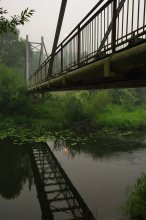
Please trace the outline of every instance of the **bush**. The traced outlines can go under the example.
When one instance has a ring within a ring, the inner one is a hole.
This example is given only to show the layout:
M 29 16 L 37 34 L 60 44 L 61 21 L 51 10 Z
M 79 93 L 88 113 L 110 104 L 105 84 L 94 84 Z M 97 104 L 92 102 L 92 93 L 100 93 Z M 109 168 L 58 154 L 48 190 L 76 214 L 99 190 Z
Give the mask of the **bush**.
M 146 218 L 146 174 L 140 174 L 142 175 L 138 178 L 137 179 L 135 185 L 133 187 L 131 186 L 128 188 L 127 199 L 125 204 L 123 208 L 125 216 L 129 219 L 127 220 L 145 220 Z
M 24 94 L 26 90 L 24 90 L 25 86 L 24 80 L 23 79 L 21 70 L 17 68 L 9 68 L 2 65 L 0 65 L 0 106 L 1 112 L 5 112 L 15 108 L 17 101 L 23 98 L 22 93 L 23 90 L 23 94 Z

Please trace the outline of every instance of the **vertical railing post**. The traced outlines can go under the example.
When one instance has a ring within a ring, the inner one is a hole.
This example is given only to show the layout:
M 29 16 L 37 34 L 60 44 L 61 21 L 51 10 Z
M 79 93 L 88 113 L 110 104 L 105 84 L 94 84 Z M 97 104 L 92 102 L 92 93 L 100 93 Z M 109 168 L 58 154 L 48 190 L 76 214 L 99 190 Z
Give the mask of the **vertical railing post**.
M 116 44 L 116 19 L 117 15 L 116 17 L 117 9 L 117 0 L 113 0 L 113 8 L 112 23 L 112 52 L 114 53 L 115 52 Z
M 41 38 L 41 44 L 40 53 L 39 62 L 39 66 L 40 66 L 43 60 L 43 35 Z M 42 74 L 42 68 L 40 71 L 40 81 L 42 82 L 43 77 Z
M 63 73 L 63 44 L 61 44 L 61 73 Z
M 28 35 L 26 35 L 26 54 L 25 67 L 25 78 L 27 82 L 28 85 L 29 77 L 29 47 L 28 43 L 29 45 L 28 40 Z
M 79 68 L 80 64 L 80 52 L 81 48 L 80 41 L 81 37 L 80 36 L 80 25 L 78 28 L 78 34 L 77 43 L 78 41 L 77 46 L 77 65 Z

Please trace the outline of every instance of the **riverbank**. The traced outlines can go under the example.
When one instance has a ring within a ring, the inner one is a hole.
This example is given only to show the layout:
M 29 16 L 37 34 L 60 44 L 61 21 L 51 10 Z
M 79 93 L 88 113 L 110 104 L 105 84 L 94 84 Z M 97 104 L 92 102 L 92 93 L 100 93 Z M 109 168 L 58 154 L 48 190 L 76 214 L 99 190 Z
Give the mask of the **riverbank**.
M 32 127 L 30 124 L 20 125 L 13 122 L 7 119 L 8 120 L 3 120 L 3 123 L 0 123 L 0 140 L 9 140 L 11 141 L 15 144 L 21 144 L 37 142 L 44 142 L 48 140 L 49 139 L 64 139 L 62 140 L 71 139 L 72 141 L 71 145 L 79 145 L 77 144 L 83 145 L 87 143 L 86 141 L 87 139 L 94 143 L 94 142 L 98 142 L 98 139 L 106 137 L 106 138 L 118 140 L 132 140 L 135 142 L 145 142 L 145 130 L 121 130 L 110 128 L 105 127 L 101 127 L 90 124 L 90 126 L 86 125 L 82 123 L 82 124 L 79 123 L 74 125 L 73 127 L 69 128 L 56 129 L 56 130 L 47 128 L 47 124 L 40 123 L 40 124 L 35 125 L 34 123 Z M 2 126 L 5 121 L 5 126 L 2 127 Z

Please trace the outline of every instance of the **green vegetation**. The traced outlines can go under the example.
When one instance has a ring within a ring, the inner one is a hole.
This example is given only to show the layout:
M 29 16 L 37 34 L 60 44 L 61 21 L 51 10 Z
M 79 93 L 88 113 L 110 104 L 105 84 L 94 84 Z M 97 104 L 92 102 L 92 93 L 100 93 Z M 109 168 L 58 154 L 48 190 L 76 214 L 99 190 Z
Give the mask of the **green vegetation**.
M 127 196 L 127 200 L 123 208 L 123 209 L 128 220 L 145 220 L 146 218 L 146 174 L 142 174 L 137 180 L 134 186 L 129 186 Z
M 23 12 L 22 10 L 21 15 L 15 15 L 11 16 L 11 19 L 7 19 L 4 15 L 8 13 L 6 9 L 5 11 L 1 6 L 0 9 L 0 34 L 2 33 L 11 32 L 15 33 L 16 27 L 19 25 L 24 25 L 24 23 L 29 21 L 29 18 L 33 15 L 34 11 L 35 10 L 29 10 L 27 7 Z

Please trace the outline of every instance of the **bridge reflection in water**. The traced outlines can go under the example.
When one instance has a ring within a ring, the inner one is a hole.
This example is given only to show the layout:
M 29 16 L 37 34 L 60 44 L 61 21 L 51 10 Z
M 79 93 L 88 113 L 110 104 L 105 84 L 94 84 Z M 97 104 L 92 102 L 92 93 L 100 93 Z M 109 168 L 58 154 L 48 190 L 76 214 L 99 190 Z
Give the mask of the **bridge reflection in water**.
M 47 144 L 43 143 L 37 144 L 31 148 L 30 157 L 36 186 L 39 200 L 42 212 L 42 219 L 45 220 L 95 220 L 95 219 L 91 212 L 70 180 L 56 158 Z

